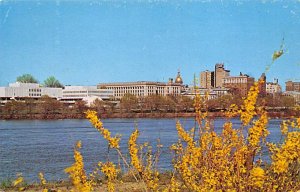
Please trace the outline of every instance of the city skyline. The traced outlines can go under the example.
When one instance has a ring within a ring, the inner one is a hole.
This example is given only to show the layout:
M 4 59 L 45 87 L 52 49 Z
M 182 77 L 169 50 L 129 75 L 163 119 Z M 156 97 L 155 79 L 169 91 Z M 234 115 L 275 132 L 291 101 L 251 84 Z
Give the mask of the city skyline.
M 2 0 L 0 4 L 0 87 L 15 81 L 17 76 L 27 73 L 31 74 L 41 82 L 48 77 L 54 75 L 62 84 L 79 85 L 96 85 L 102 82 L 151 81 L 159 81 L 166 82 L 170 77 L 175 78 L 179 68 L 185 84 L 191 84 L 195 73 L 198 78 L 201 71 L 211 70 L 216 63 L 224 63 L 226 68 L 231 70 L 231 75 L 237 75 L 241 72 L 257 78 L 264 72 L 266 67 L 272 62 L 272 55 L 274 51 L 279 49 L 284 37 L 284 54 L 271 67 L 267 74 L 267 82 L 277 78 L 283 88 L 284 82 L 290 80 L 299 81 L 300 53 L 300 1 L 263 1 L 259 2 L 235 1 L 224 2 L 220 1 L 207 2 L 203 1 L 170 2 L 160 1 L 154 3 L 147 1 L 118 2 L 106 1 L 58 1 L 54 2 L 32 1 L 26 2 Z

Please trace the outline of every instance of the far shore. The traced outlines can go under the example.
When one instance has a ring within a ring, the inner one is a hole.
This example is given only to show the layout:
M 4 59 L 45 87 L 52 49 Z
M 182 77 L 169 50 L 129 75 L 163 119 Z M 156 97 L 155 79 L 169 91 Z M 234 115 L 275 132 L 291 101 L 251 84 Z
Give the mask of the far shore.
M 195 113 L 193 112 L 183 112 L 177 113 L 171 112 L 173 113 L 163 112 L 154 112 L 150 113 L 109 113 L 111 114 L 105 113 L 99 114 L 100 119 L 117 118 L 190 118 L 195 117 Z M 39 114 L 7 115 L 0 115 L 0 119 L 3 120 L 47 120 L 70 119 L 85 119 L 85 115 L 83 112 L 82 114 L 78 113 L 79 114 Z M 268 112 L 268 116 L 271 118 L 290 118 L 297 115 L 295 112 L 291 111 L 278 111 L 274 112 Z M 223 112 L 219 111 L 220 112 L 208 112 L 208 118 L 212 119 L 215 118 L 225 118 L 225 116 Z

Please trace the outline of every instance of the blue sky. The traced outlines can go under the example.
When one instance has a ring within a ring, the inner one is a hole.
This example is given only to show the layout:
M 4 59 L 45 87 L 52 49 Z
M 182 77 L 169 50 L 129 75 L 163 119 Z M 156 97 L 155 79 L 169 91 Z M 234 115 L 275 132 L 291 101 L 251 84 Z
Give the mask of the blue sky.
M 271 62 L 271 58 L 274 51 L 279 49 L 283 36 L 286 53 L 276 61 L 267 74 L 267 80 L 271 82 L 273 78 L 278 78 L 282 86 L 286 80 L 300 81 L 300 1 L 173 1 L 36 1 L 18 1 L 0 0 L 0 86 L 5 86 L 10 82 L 14 82 L 17 76 L 28 72 L 42 82 L 49 76 L 53 75 L 65 85 L 95 85 L 101 82 L 116 82 L 145 80 L 154 81 L 167 81 L 169 77 L 175 77 L 179 68 L 185 84 L 192 84 L 194 73 L 198 76 L 201 71 L 213 69 L 216 62 L 224 62 L 226 68 L 231 70 L 231 75 L 238 75 L 240 71 L 257 78 Z

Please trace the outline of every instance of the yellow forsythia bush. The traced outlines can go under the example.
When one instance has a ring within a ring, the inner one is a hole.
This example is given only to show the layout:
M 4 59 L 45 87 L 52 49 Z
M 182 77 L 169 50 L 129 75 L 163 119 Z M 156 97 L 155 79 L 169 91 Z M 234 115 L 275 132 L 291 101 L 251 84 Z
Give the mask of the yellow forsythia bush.
M 86 116 L 103 137 L 108 141 L 108 145 L 116 150 L 126 165 L 132 170 L 131 174 L 136 180 L 144 185 L 144 191 L 251 191 L 295 191 L 300 190 L 300 118 L 287 120 L 282 123 L 281 129 L 283 138 L 281 143 L 270 143 L 266 141 L 269 132 L 267 128 L 268 120 L 267 114 L 263 106 L 257 106 L 256 102 L 259 92 L 259 84 L 262 82 L 256 82 L 249 92 L 247 98 L 244 99 L 242 106 L 232 106 L 226 111 L 227 121 L 224 123 L 222 132 L 218 135 L 214 130 L 214 128 L 207 116 L 207 112 L 203 113 L 201 109 L 205 106 L 205 99 L 200 98 L 197 94 L 195 101 L 196 120 L 199 126 L 187 131 L 183 128 L 179 121 L 176 124 L 179 140 L 170 147 L 174 154 L 172 176 L 167 184 L 159 183 L 160 174 L 153 165 L 154 156 L 149 146 L 147 158 L 141 159 L 140 154 L 142 147 L 136 143 L 140 132 L 136 129 L 129 138 L 128 145 L 130 158 L 127 160 L 119 149 L 119 145 L 120 137 L 112 137 L 110 131 L 104 128 L 102 123 L 97 117 L 96 111 L 87 111 Z M 75 188 L 79 191 L 92 191 L 93 176 L 89 182 L 83 168 L 83 160 L 81 155 L 78 150 L 81 146 L 77 146 L 74 151 L 75 163 L 65 171 L 69 173 Z M 112 183 L 116 180 L 116 175 L 119 171 L 111 161 L 106 163 L 99 163 L 101 170 L 108 179 L 108 191 L 114 191 L 116 186 Z M 239 129 L 234 129 L 230 118 L 239 114 L 242 125 Z M 260 158 L 263 146 L 269 150 L 270 161 L 265 162 Z

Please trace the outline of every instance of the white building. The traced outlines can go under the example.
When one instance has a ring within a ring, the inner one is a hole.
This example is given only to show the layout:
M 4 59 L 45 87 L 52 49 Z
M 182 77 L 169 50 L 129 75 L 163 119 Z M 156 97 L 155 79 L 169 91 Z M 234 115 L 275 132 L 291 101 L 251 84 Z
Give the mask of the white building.
M 281 87 L 278 83 L 278 79 L 274 79 L 274 81 L 272 82 L 267 82 L 266 85 L 266 92 L 269 94 L 281 93 L 282 91 Z
M 282 95 L 289 96 L 293 97 L 295 102 L 298 104 L 300 104 L 300 92 L 296 91 L 287 91 L 282 93 L 284 94 Z
M 230 94 L 229 93 L 230 90 L 227 88 L 214 88 L 210 89 L 204 88 L 196 88 L 196 89 L 192 86 L 188 88 L 190 89 L 188 90 L 181 95 L 187 96 L 193 99 L 194 99 L 195 95 L 200 95 L 202 97 L 208 97 L 208 100 L 213 99 L 215 99 L 224 95 Z
M 76 100 L 84 100 L 88 103 L 92 102 L 97 98 L 101 100 L 105 100 L 109 99 L 113 97 L 113 91 L 105 89 L 99 89 L 95 86 L 67 86 L 63 89 L 64 88 L 57 88 L 43 87 L 36 83 L 23 83 L 17 82 L 15 83 L 10 83 L 8 87 L 0 87 L 0 100 L 3 102 L 14 99 L 19 100 L 23 100 L 26 98 L 32 98 L 37 99 L 44 95 L 48 95 L 49 97 L 69 103 L 75 103 Z
M 62 101 L 68 101 L 85 100 L 89 102 L 96 99 L 97 98 L 101 100 L 107 100 L 113 97 L 113 90 L 103 89 L 97 89 L 97 86 L 65 86 L 65 87 L 62 91 Z
M 18 82 L 14 83 L 10 83 L 8 87 L 0 87 L 0 96 L 1 100 L 19 99 L 30 98 L 38 98 L 44 95 L 48 95 L 48 96 L 53 98 L 60 99 L 62 96 L 62 88 L 57 88 L 43 87 L 36 83 L 25 83 Z
M 96 86 L 100 89 L 105 89 L 112 90 L 114 93 L 114 98 L 117 99 L 121 99 L 124 95 L 129 94 L 135 95 L 137 97 L 146 97 L 150 95 L 160 95 L 162 96 L 173 95 L 175 96 L 180 95 L 184 88 L 183 84 L 183 80 L 180 74 L 180 71 L 178 71 L 177 75 L 174 82 L 173 83 L 173 78 L 168 79 L 170 81 L 166 83 L 162 82 L 144 81 L 130 82 L 108 83 L 101 83 Z
M 129 94 L 136 95 L 134 96 L 141 97 L 145 97 L 151 95 L 160 95 L 164 96 L 171 95 L 180 95 L 182 87 L 182 84 L 178 83 L 171 83 L 153 82 L 143 81 L 140 81 L 136 82 L 132 82 L 112 83 L 104 83 L 98 84 L 98 88 L 102 88 L 106 89 L 111 90 L 114 92 L 114 98 L 119 99 L 121 99 L 124 95 Z

